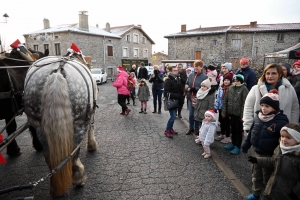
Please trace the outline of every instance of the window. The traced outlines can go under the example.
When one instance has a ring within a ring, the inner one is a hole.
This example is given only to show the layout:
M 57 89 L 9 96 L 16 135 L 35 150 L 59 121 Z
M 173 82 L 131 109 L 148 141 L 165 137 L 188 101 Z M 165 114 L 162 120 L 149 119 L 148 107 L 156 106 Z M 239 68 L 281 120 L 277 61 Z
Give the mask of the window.
M 213 40 L 212 44 L 213 42 L 213 45 L 217 45 L 217 40 Z
M 126 35 L 126 41 L 129 42 L 130 42 L 130 34 Z
M 55 39 L 58 39 L 58 36 L 55 36 Z
M 49 49 L 49 44 L 44 44 L 44 50 Z
M 279 33 L 278 35 L 277 33 L 277 42 L 284 42 L 284 34 L 283 33 Z
M 139 35 L 137 34 L 133 34 L 133 42 L 138 43 L 139 43 Z
M 148 50 L 144 50 L 143 53 L 143 58 L 148 58 Z
M 60 47 L 60 43 L 56 43 L 55 46 L 55 54 L 57 55 L 61 55 Z
M 129 48 L 125 47 L 123 49 L 123 57 L 129 57 L 128 54 L 128 49 Z
M 145 44 L 146 44 L 146 38 L 144 37 L 142 37 L 142 43 Z
M 37 51 L 38 51 L 38 45 L 33 45 L 34 50 Z
M 107 56 L 113 56 L 113 46 L 107 46 Z
M 134 51 L 134 57 L 137 58 L 139 57 L 139 49 L 135 48 Z
M 232 39 L 232 46 L 234 50 L 240 50 L 241 43 L 241 39 Z

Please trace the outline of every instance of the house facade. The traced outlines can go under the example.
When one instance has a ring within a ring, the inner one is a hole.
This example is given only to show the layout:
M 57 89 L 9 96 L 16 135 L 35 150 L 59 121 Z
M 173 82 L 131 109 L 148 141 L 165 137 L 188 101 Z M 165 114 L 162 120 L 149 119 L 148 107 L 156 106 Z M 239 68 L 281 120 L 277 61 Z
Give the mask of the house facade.
M 155 65 L 162 66 L 162 60 L 167 60 L 169 59 L 168 55 L 164 53 L 164 51 L 160 52 L 154 52 L 152 55 L 152 63 L 150 63 L 154 66 Z
M 243 57 L 249 58 L 254 66 L 261 67 L 263 63 L 264 53 L 273 52 L 285 49 L 296 44 L 300 41 L 300 23 L 267 24 L 259 24 L 255 21 L 250 23 L 249 25 L 236 25 L 215 27 L 199 28 L 190 30 L 186 30 L 186 25 L 182 25 L 180 32 L 168 35 L 163 37 L 168 38 L 168 51 L 169 59 L 187 60 L 200 59 L 206 63 L 210 63 L 212 62 L 217 63 L 232 62 L 234 68 L 239 67 L 239 59 Z M 268 62 L 281 62 L 278 60 L 271 60 Z M 286 59 L 284 62 L 288 62 Z
M 44 19 L 44 29 L 32 32 L 24 35 L 27 48 L 43 52 L 45 49 L 49 49 L 50 55 L 59 56 L 65 55 L 72 42 L 73 42 L 80 48 L 84 55 L 92 56 L 92 60 L 90 64 L 97 68 L 105 68 L 109 76 L 115 76 L 117 66 L 122 65 L 129 70 L 132 65 L 126 65 L 128 60 L 133 61 L 130 63 L 138 64 L 141 62 L 148 63 L 151 59 L 152 45 L 156 43 L 147 35 L 140 25 L 131 25 L 119 27 L 110 27 L 109 23 L 106 24 L 105 28 L 99 28 L 99 26 L 90 26 L 88 22 L 88 15 L 86 11 L 79 11 L 79 23 L 59 25 L 58 26 L 50 27 L 50 23 L 48 19 Z

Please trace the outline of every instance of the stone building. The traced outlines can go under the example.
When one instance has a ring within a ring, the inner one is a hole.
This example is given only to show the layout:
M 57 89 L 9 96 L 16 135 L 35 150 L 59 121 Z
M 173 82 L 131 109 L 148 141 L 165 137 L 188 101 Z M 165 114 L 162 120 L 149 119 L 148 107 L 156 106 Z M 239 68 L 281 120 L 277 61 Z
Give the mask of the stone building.
M 143 61 L 146 65 L 151 59 L 152 45 L 156 43 L 147 35 L 140 25 L 133 25 L 114 27 L 110 27 L 110 23 L 107 23 L 104 29 L 99 28 L 98 24 L 95 26 L 90 26 L 88 20 L 88 15 L 86 11 L 79 11 L 79 23 L 59 25 L 58 26 L 50 27 L 50 23 L 48 19 L 43 19 L 44 29 L 32 32 L 24 35 L 27 48 L 43 52 L 45 49 L 49 49 L 50 55 L 65 55 L 72 42 L 74 42 L 82 51 L 84 55 L 92 56 L 93 59 L 91 64 L 95 67 L 104 68 L 107 70 L 108 76 L 114 76 L 116 72 L 116 67 L 123 64 L 125 68 L 129 70 L 132 64 L 138 64 Z
M 168 38 L 168 51 L 169 59 L 180 60 L 202 59 L 206 63 L 214 62 L 215 63 L 232 62 L 235 68 L 239 66 L 239 59 L 243 57 L 247 57 L 252 61 L 252 65 L 257 67 L 262 66 L 264 53 L 273 52 L 285 49 L 296 44 L 300 41 L 300 23 L 265 24 L 259 24 L 255 21 L 247 25 L 235 25 L 214 27 L 200 28 L 189 30 L 186 29 L 186 25 L 181 25 L 181 31 L 177 33 L 171 34 L 163 37 Z M 277 60 L 271 60 L 268 62 L 280 62 Z
M 168 55 L 164 53 L 164 51 L 160 52 L 156 52 L 155 54 L 155 51 L 152 55 L 152 63 L 150 63 L 154 66 L 155 65 L 161 66 L 162 64 L 162 60 L 167 60 L 169 59 Z

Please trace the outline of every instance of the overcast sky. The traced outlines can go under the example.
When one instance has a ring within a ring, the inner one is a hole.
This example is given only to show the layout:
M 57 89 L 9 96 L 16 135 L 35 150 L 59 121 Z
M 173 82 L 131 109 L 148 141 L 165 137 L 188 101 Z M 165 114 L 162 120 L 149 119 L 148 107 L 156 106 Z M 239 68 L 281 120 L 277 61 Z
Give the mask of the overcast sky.
M 153 46 L 153 51 L 168 51 L 168 46 L 167 39 L 163 36 L 174 33 L 179 32 L 182 24 L 187 24 L 187 30 L 198 28 L 201 24 L 201 27 L 208 27 L 230 25 L 241 25 L 250 24 L 251 21 L 255 21 L 259 24 L 290 23 L 300 23 L 300 0 L 209 0 L 205 1 L 201 0 L 154 0 L 150 1 L 144 0 L 103 0 L 99 1 L 95 0 L 50 0 L 46 1 L 40 0 L 11 0 L 7 1 L 1 0 L 0 15 L 1 16 L 6 12 L 9 16 L 8 23 L 0 23 L 0 35 L 6 44 L 10 44 L 18 38 L 21 42 L 25 42 L 23 35 L 38 30 L 43 29 L 43 19 L 46 18 L 50 20 L 50 26 L 54 26 L 62 24 L 78 23 L 78 12 L 83 10 L 88 11 L 89 19 L 89 25 L 96 26 L 97 23 L 103 29 L 108 21 L 112 27 L 133 24 L 141 24 L 143 29 L 151 38 L 156 43 Z M 5 21 L 0 18 L 1 22 Z

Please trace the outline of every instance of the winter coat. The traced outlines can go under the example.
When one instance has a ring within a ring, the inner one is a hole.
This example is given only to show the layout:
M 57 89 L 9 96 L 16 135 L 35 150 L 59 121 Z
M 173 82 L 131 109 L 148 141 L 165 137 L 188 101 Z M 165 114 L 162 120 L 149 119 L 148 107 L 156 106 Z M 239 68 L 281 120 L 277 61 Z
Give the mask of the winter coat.
M 256 79 L 256 74 L 253 69 L 249 66 L 245 68 L 239 68 L 241 69 L 237 70 L 235 74 L 240 73 L 238 72 L 242 72 L 244 75 L 244 82 L 246 85 L 249 91 L 250 91 L 253 86 L 255 85 Z
M 139 101 L 148 101 L 149 99 L 150 93 L 149 88 L 148 86 L 144 84 L 144 85 L 139 84 L 138 92 L 137 94 Z
M 288 117 L 289 121 L 289 123 L 298 124 L 299 110 L 299 106 L 297 97 L 296 93 L 294 89 L 288 80 L 284 78 L 282 78 L 282 85 L 278 87 L 278 92 L 280 104 L 280 110 L 283 110 L 283 113 Z M 259 80 L 257 85 L 253 86 L 253 87 L 250 91 L 246 99 L 244 107 L 243 118 L 244 123 L 243 124 L 244 130 L 249 130 L 252 125 L 254 116 L 255 116 L 255 111 L 260 110 L 260 100 L 264 95 L 268 93 L 265 83 L 260 80 Z
M 184 94 L 186 81 L 187 81 L 187 75 L 185 70 L 181 70 L 181 72 L 179 74 L 181 86 L 181 90 L 182 96 Z
M 214 136 L 216 129 L 218 125 L 218 121 L 206 123 L 203 119 L 201 127 L 199 131 L 199 135 L 201 143 L 202 142 L 204 142 L 204 145 L 208 146 L 214 142 Z
M 164 80 L 164 76 L 163 74 L 159 72 L 157 76 L 156 74 L 154 78 L 153 79 L 151 75 L 151 78 L 149 80 L 150 83 L 152 83 L 152 90 L 163 90 L 164 84 L 163 86 L 164 81 L 163 78 Z
M 197 99 L 197 103 L 195 108 L 194 109 L 194 120 L 199 121 L 199 122 L 203 120 L 204 119 L 204 115 L 207 110 L 212 110 L 214 109 L 215 93 L 216 90 L 213 88 L 211 88 L 207 95 L 202 99 Z
M 291 77 L 290 80 L 291 84 L 294 88 L 299 99 L 300 95 L 300 74 L 298 74 L 296 75 Z
M 180 81 L 178 77 L 175 78 L 173 75 L 169 74 L 168 77 L 165 77 L 164 90 L 164 98 L 167 99 L 170 97 L 170 99 L 178 99 L 179 101 L 179 105 L 183 105 L 183 99 L 181 93 L 181 85 Z
M 211 85 L 217 85 L 218 83 L 217 82 L 217 78 L 218 74 L 216 70 L 211 71 L 207 72 L 207 76 L 212 78 Z
M 207 79 L 207 75 L 206 74 L 202 72 L 197 72 L 199 73 L 192 72 L 189 76 L 186 83 L 185 88 L 195 88 L 196 90 L 196 92 L 192 92 L 188 91 L 187 94 L 187 99 L 190 100 L 191 100 L 191 95 L 196 96 L 197 92 L 201 87 L 201 83 L 205 80 Z
M 276 114 L 273 119 L 267 122 L 263 122 L 259 119 L 258 115 L 259 111 L 257 111 L 255 116 L 254 121 L 246 138 L 242 145 L 242 149 L 245 154 L 252 145 L 254 149 L 258 154 L 267 155 L 272 155 L 274 151 L 274 149 L 278 146 L 279 142 L 280 135 L 280 131 L 282 127 L 289 123 L 287 116 L 281 111 Z
M 127 88 L 128 83 L 127 79 L 128 77 L 128 73 L 124 71 L 122 71 L 117 74 L 117 77 L 115 81 L 112 85 L 117 88 L 117 93 L 120 94 L 125 95 L 129 95 L 130 93 L 130 92 Z
M 220 110 L 222 109 L 223 101 L 222 97 L 224 92 L 223 88 L 221 87 L 220 86 L 217 92 L 217 96 L 214 106 L 215 109 Z M 228 91 L 229 86 L 226 90 Z
M 244 83 L 238 86 L 234 85 L 232 85 L 229 87 L 227 92 L 224 98 L 222 107 L 222 111 L 221 115 L 224 116 L 232 115 L 242 118 L 245 101 L 248 94 L 248 90 Z
M 264 197 L 266 195 L 270 197 L 275 200 L 291 200 L 300 199 L 300 150 L 292 153 L 283 154 L 279 145 L 275 150 L 272 157 L 257 157 L 257 164 L 264 167 L 270 167 L 275 168 L 269 180 L 263 193 Z
M 137 78 L 138 76 L 138 79 L 144 79 L 142 78 L 147 79 L 148 79 L 148 72 L 147 68 L 143 67 L 140 67 L 138 74 Z

